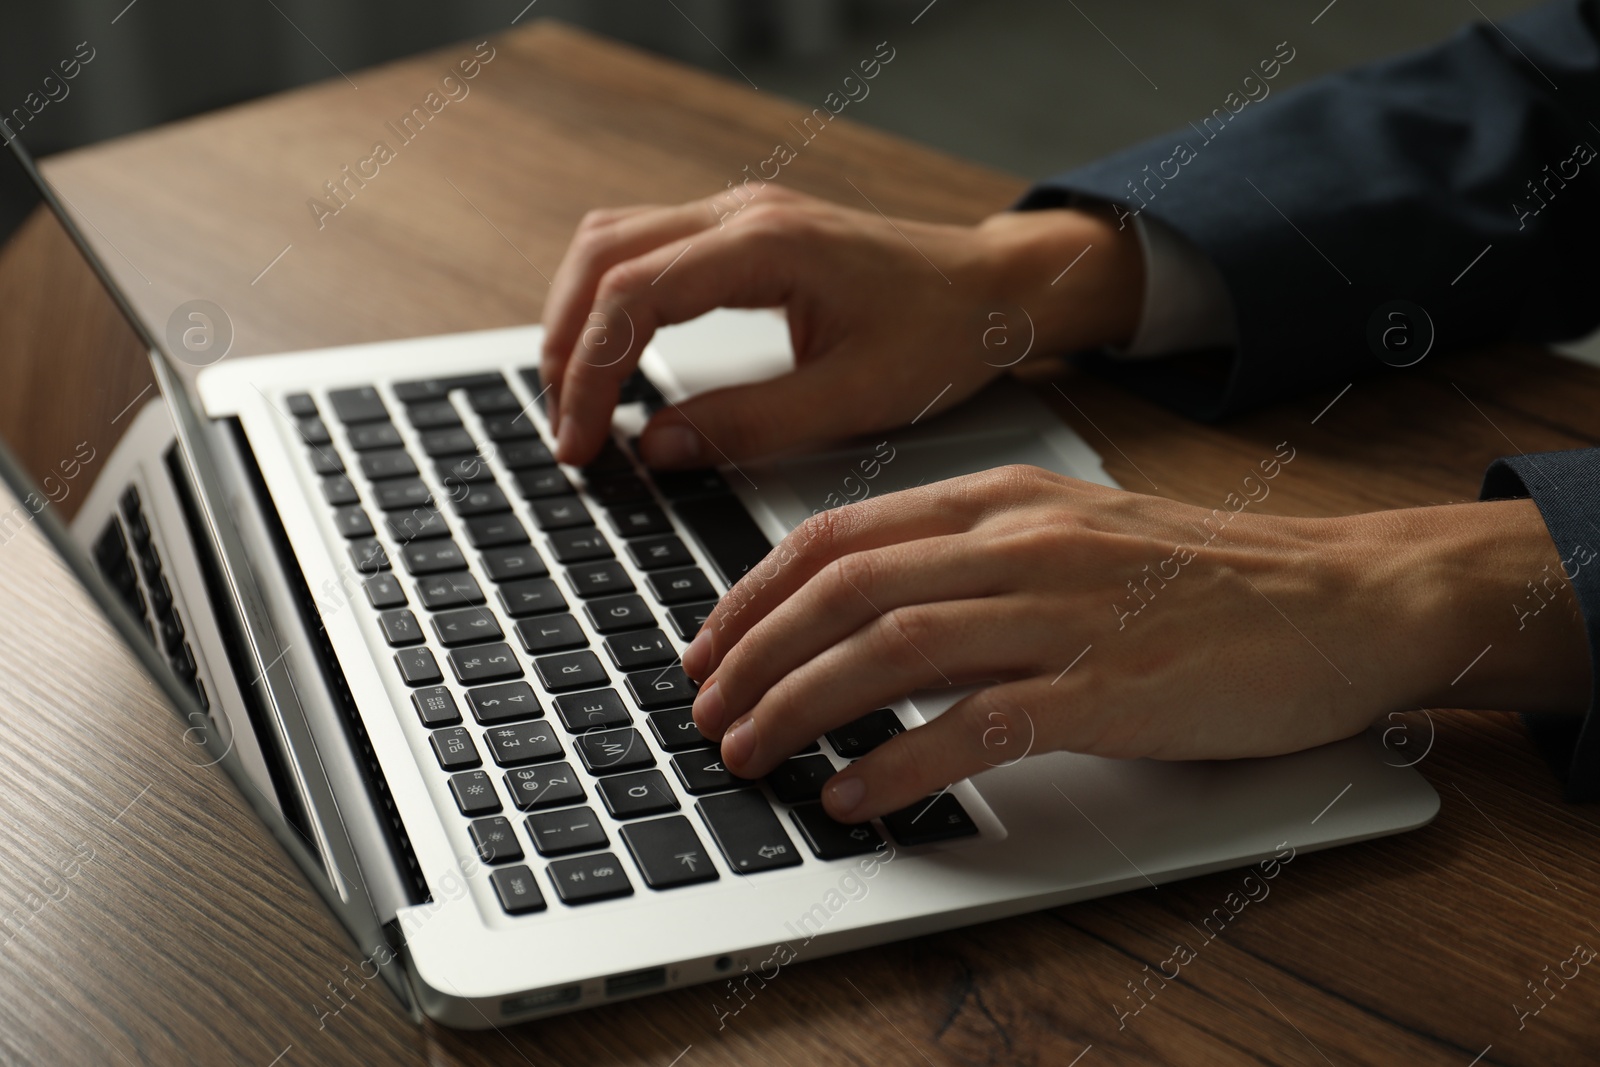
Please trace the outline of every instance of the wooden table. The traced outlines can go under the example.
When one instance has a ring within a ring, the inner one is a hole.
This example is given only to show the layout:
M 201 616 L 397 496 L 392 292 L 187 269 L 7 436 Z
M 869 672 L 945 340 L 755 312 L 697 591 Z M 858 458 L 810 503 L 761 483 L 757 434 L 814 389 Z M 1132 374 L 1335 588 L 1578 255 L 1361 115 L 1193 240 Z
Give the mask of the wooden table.
M 460 1033 L 408 1024 L 377 985 L 319 1026 L 321 995 L 358 956 L 225 780 L 188 757 L 179 724 L 38 538 L 29 532 L 0 550 L 0 896 L 0 1058 L 8 1062 L 319 1064 L 365 1063 L 708 1064 L 1453 1064 L 1536 1064 L 1593 1062 L 1600 1028 L 1600 976 L 1580 973 L 1521 1031 L 1512 1005 L 1599 931 L 1589 918 L 1600 879 L 1594 810 L 1564 805 L 1514 719 L 1492 714 L 1434 713 L 1437 734 L 1421 768 L 1444 798 L 1439 819 L 1420 832 L 1296 859 L 1258 903 L 1121 1029 L 1113 1007 L 1238 881 L 1227 873 L 800 965 L 719 1031 L 710 988 L 695 988 L 503 1031 Z M 472 88 L 319 232 L 304 202 L 473 48 L 469 44 L 340 80 L 60 158 L 53 172 L 119 252 L 113 264 L 157 329 L 180 301 L 205 296 L 231 312 L 241 353 L 515 324 L 537 318 L 549 276 L 579 215 L 596 204 L 687 199 L 726 186 L 808 110 L 548 24 L 505 35 Z M 1196 426 L 1099 382 L 1056 368 L 1051 396 L 1125 485 L 1215 507 L 1278 441 L 1292 441 L 1298 457 L 1264 506 L 1309 515 L 1472 498 L 1483 466 L 1500 452 L 1594 445 L 1600 436 L 1600 374 L 1536 351 L 1497 351 L 1358 382 L 1344 397 L 1314 396 L 1216 427 Z M 140 356 L 51 218 L 37 213 L 0 255 L 0 340 L 5 346 L 4 432 L 14 444 L 49 434 L 18 393 L 45 375 L 84 375 L 84 404 L 109 403 Z M 794 186 L 855 204 L 864 192 L 888 213 L 968 221 L 1009 203 L 1024 183 L 842 122 L 831 125 L 784 173 Z

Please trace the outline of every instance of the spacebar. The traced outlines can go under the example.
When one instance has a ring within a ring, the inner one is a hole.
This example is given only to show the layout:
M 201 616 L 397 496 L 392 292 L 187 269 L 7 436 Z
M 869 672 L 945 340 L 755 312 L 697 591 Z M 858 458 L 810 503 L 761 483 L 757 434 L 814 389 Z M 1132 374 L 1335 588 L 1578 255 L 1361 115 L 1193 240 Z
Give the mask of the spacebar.
M 738 498 L 731 493 L 678 501 L 671 505 L 675 514 L 688 528 L 694 538 L 707 555 L 724 583 L 731 587 L 746 572 L 762 560 L 770 551 L 772 546 Z

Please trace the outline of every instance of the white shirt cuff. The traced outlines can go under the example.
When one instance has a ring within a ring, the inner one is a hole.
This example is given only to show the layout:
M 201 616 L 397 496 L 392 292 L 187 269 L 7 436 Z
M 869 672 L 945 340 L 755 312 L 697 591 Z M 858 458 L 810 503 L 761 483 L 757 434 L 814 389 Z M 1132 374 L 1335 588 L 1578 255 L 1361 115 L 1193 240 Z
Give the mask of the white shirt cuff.
M 1125 358 L 1146 358 L 1199 349 L 1231 346 L 1237 342 L 1231 297 L 1217 269 L 1195 245 L 1161 221 L 1140 215 L 1133 218 L 1144 258 L 1145 278 L 1142 312 L 1132 344 L 1117 354 Z

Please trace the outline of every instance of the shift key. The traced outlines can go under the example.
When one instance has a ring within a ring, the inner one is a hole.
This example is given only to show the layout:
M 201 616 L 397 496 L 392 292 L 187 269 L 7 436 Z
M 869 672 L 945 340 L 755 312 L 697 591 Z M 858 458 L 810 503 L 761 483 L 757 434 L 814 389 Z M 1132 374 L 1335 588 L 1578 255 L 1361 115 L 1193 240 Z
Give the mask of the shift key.
M 754 789 L 703 797 L 695 806 L 731 867 L 736 873 L 745 874 L 801 864 L 801 858 L 764 796 Z

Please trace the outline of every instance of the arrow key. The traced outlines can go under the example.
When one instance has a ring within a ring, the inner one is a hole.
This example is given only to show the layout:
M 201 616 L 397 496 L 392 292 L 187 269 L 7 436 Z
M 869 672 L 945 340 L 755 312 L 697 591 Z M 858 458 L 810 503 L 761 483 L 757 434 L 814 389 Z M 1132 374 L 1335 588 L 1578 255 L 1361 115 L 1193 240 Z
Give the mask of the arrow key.
M 882 845 L 882 838 L 870 823 L 852 825 L 842 824 L 829 817 L 819 803 L 806 803 L 793 808 L 790 813 L 792 820 L 814 853 L 821 859 L 836 859 L 873 852 Z
M 620 832 L 650 888 L 660 890 L 684 885 L 716 880 L 720 877 L 687 818 L 679 816 L 626 825 Z

